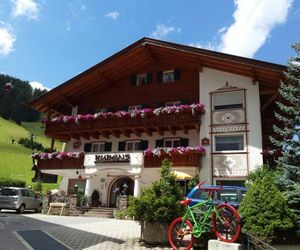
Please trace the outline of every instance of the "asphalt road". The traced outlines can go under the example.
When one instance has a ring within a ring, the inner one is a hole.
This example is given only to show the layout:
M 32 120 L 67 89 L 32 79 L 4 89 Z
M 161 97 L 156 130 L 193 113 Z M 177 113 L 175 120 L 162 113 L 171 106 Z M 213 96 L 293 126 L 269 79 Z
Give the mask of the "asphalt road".
M 26 249 L 26 240 L 24 246 L 24 242 L 20 236 L 22 232 L 24 234 L 29 232 L 32 235 L 33 230 L 39 230 L 37 232 L 41 233 L 43 230 L 47 230 L 58 226 L 55 224 L 46 222 L 34 219 L 26 216 L 20 215 L 14 212 L 0 212 L 0 249 L 7 250 L 22 250 Z M 40 235 L 36 234 L 37 242 L 43 242 L 43 237 L 42 239 Z M 29 215 L 34 213 L 27 212 L 26 211 L 24 215 Z M 39 247 L 35 248 L 33 249 L 39 249 Z M 47 234 L 45 237 L 49 237 Z
M 162 249 L 171 249 L 168 247 L 151 247 L 139 242 L 140 232 L 140 225 L 134 221 L 99 218 L 84 217 L 58 216 L 45 215 L 27 212 L 22 215 L 12 212 L 1 211 L 0 216 L 0 250 L 15 250 L 24 249 L 47 250 L 63 250 L 70 249 L 79 250 L 83 249 L 88 250 L 96 250 L 100 249 L 107 250 L 144 250 L 149 249 L 153 250 Z

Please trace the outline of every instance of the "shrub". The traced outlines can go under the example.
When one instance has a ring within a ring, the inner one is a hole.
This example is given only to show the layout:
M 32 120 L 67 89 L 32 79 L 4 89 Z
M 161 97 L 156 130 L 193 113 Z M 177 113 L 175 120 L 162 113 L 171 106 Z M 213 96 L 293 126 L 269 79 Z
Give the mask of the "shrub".
M 8 178 L 0 178 L 0 188 L 5 186 L 8 187 L 24 187 L 26 186 L 26 182 L 22 180 L 16 180 Z
M 42 192 L 43 186 L 42 187 L 42 183 L 43 182 L 39 181 L 35 183 L 33 187 L 33 191 L 38 192 Z
M 171 222 L 175 218 L 181 215 L 183 209 L 179 203 L 182 197 L 182 193 L 180 188 L 176 181 L 175 175 L 171 173 L 170 168 L 170 164 L 169 160 L 165 159 L 162 163 L 161 170 L 161 177 L 159 181 L 153 182 L 151 186 L 148 188 L 143 189 L 140 197 L 129 197 L 129 201 L 128 214 L 136 220 L 142 221 L 155 222 Z
M 126 219 L 128 216 L 128 210 L 126 209 L 119 209 L 121 210 L 117 210 L 115 214 L 115 218 L 120 219 Z
M 266 241 L 272 241 L 278 232 L 286 230 L 293 227 L 292 214 L 288 207 L 283 195 L 279 190 L 275 184 L 275 178 L 273 173 L 266 170 L 266 167 L 262 167 L 249 176 L 251 176 L 253 183 L 248 183 L 249 189 L 240 206 L 239 212 L 243 218 L 244 223 L 242 231 L 259 237 L 263 237 Z

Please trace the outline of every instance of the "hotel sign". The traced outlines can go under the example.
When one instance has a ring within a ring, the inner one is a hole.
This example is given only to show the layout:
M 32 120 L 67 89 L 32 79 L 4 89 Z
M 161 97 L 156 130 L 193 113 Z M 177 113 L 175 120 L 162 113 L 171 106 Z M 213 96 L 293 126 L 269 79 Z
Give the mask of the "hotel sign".
M 126 165 L 134 167 L 137 166 L 142 166 L 144 162 L 144 157 L 142 152 L 137 153 L 117 152 L 115 153 L 86 153 L 84 159 L 84 164 L 85 168 L 89 168 L 93 167 L 106 165 L 108 166 L 117 165 L 124 166 Z
M 95 155 L 95 164 L 112 163 L 130 163 L 130 154 L 126 153 L 128 154 L 121 153 L 118 153 L 114 154 L 105 154 Z

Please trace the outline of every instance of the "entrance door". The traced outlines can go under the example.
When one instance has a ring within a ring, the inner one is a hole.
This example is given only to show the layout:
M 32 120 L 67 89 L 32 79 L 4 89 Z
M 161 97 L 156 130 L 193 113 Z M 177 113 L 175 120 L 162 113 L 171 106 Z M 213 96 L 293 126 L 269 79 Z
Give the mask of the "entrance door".
M 110 197 L 109 206 L 112 207 L 116 207 L 116 200 L 118 195 L 133 195 L 134 193 L 134 182 L 131 178 L 127 177 L 122 177 L 114 180 L 113 184 L 111 186 L 110 193 Z

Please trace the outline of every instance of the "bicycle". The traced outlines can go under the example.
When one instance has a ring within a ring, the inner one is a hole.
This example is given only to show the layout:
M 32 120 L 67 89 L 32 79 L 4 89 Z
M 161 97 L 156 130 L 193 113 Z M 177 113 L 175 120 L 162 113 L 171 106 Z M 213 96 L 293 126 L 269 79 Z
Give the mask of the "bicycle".
M 222 190 L 222 187 L 215 188 L 201 187 L 206 182 L 202 181 L 198 186 L 199 189 L 208 192 L 208 200 L 206 201 L 200 202 L 193 206 L 189 206 L 189 203 L 193 200 L 189 199 L 180 202 L 185 208 L 184 215 L 173 220 L 168 231 L 168 239 L 170 244 L 175 250 L 182 249 L 189 250 L 193 245 L 194 238 L 199 238 L 202 234 L 210 231 L 212 227 L 217 237 L 222 241 L 231 243 L 236 241 L 239 237 L 241 229 L 240 217 L 235 208 L 230 205 L 225 203 L 219 204 L 214 201 L 211 196 L 213 192 Z

